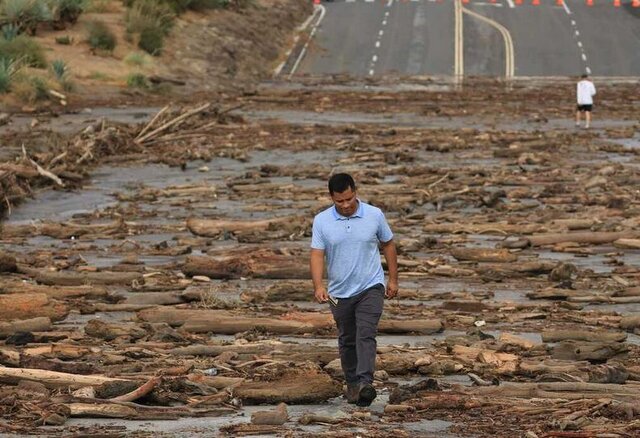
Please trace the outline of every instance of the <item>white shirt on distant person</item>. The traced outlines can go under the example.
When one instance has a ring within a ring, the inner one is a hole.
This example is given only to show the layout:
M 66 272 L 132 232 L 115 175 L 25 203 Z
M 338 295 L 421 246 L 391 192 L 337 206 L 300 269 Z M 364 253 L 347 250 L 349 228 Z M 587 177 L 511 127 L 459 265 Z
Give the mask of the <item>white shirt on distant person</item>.
M 583 79 L 577 83 L 577 105 L 593 105 L 593 97 L 596 93 L 595 87 L 593 83 L 587 79 Z

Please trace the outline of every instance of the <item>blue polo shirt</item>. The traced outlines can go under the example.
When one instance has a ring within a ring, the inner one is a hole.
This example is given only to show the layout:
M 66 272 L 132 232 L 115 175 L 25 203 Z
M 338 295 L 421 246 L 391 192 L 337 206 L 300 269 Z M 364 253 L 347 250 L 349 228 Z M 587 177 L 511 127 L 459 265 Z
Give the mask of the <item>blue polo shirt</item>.
M 377 208 L 358 200 L 359 204 L 357 211 L 350 217 L 341 216 L 333 205 L 315 216 L 313 224 L 311 248 L 325 251 L 328 279 L 328 293 L 337 298 L 349 298 L 377 284 L 384 284 L 384 272 L 382 267 L 379 249 L 379 242 L 389 242 L 394 236 L 381 210 Z

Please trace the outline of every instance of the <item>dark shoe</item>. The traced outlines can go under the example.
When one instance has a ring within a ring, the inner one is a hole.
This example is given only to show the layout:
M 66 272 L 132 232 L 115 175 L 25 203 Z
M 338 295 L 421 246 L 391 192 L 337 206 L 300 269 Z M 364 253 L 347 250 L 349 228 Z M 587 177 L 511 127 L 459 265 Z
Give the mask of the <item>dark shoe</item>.
M 360 389 L 358 384 L 347 384 L 347 388 L 344 395 L 346 399 L 349 404 L 355 404 L 357 401 L 359 397 L 359 389 Z
M 360 407 L 369 407 L 377 395 L 375 388 L 369 383 L 361 383 L 359 387 L 358 399 L 355 404 Z

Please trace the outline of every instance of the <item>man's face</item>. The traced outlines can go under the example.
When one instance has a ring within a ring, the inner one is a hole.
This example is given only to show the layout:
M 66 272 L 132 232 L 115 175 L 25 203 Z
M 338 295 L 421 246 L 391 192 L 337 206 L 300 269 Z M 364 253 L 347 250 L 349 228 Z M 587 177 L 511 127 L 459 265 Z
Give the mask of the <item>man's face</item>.
M 358 203 L 356 196 L 356 191 L 352 190 L 351 188 L 347 188 L 347 190 L 340 192 L 335 192 L 331 194 L 331 198 L 339 214 L 346 217 L 352 216 L 357 211 Z

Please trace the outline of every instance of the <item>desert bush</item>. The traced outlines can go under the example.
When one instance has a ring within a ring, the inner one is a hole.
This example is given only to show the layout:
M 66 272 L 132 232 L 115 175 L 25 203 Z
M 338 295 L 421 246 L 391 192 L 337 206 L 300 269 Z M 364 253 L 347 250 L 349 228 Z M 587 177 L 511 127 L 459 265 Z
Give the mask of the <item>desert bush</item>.
M 7 41 L 11 41 L 13 40 L 18 36 L 19 32 L 18 28 L 14 25 L 12 24 L 8 24 L 3 26 L 2 27 L 2 38 Z
M 46 68 L 46 59 L 42 48 L 35 40 L 26 35 L 19 35 L 12 40 L 0 39 L 0 52 L 3 57 L 13 60 L 19 60 L 24 64 L 31 67 L 40 68 Z
M 143 74 L 139 73 L 132 73 L 127 76 L 126 81 L 128 88 L 140 88 L 145 89 L 149 88 L 149 82 L 147 78 Z
M 161 30 L 156 27 L 151 27 L 149 28 L 143 29 L 139 36 L 138 47 L 153 56 L 159 56 L 162 50 L 164 42 L 164 35 Z
M 73 41 L 73 40 L 70 36 L 66 35 L 65 36 L 57 37 L 55 37 L 55 40 L 57 44 L 64 45 L 70 45 Z
M 20 61 L 15 60 L 3 57 L 0 57 L 0 93 L 4 94 L 8 92 L 11 87 L 11 83 L 14 77 L 18 72 L 20 68 Z
M 62 87 L 66 91 L 71 91 L 73 88 L 73 84 L 70 77 L 69 68 L 67 64 L 64 60 L 59 59 L 55 60 L 51 63 L 51 70 L 56 80 Z
M 32 104 L 40 101 L 49 99 L 49 95 L 48 91 L 50 88 L 46 80 L 39 76 L 33 75 L 22 74 L 16 75 L 15 79 L 12 83 L 12 93 L 24 102 Z
M 67 23 L 76 23 L 80 15 L 84 12 L 85 0 L 48 0 L 52 3 L 50 5 L 52 16 L 52 21 L 55 29 L 64 29 Z
M 175 18 L 175 14 L 169 6 L 164 3 L 153 0 L 138 0 L 128 9 L 125 17 L 126 23 L 126 31 L 133 34 L 140 33 L 145 29 L 154 28 L 160 29 L 165 36 L 169 33 L 173 25 Z
M 13 25 L 18 29 L 18 33 L 27 32 L 35 36 L 38 22 L 51 21 L 51 12 L 47 3 L 43 0 L 4 0 L 0 2 L 0 16 L 4 22 Z
M 209 9 L 220 9 L 228 7 L 230 3 L 229 0 L 193 0 L 190 5 L 190 9 L 198 11 L 201 11 Z
M 104 22 L 97 20 L 88 23 L 88 42 L 92 49 L 102 50 L 112 52 L 116 45 L 116 38 L 114 34 Z
M 125 64 L 132 66 L 142 67 L 148 65 L 150 62 L 149 55 L 145 53 L 137 52 L 130 52 L 124 59 Z

